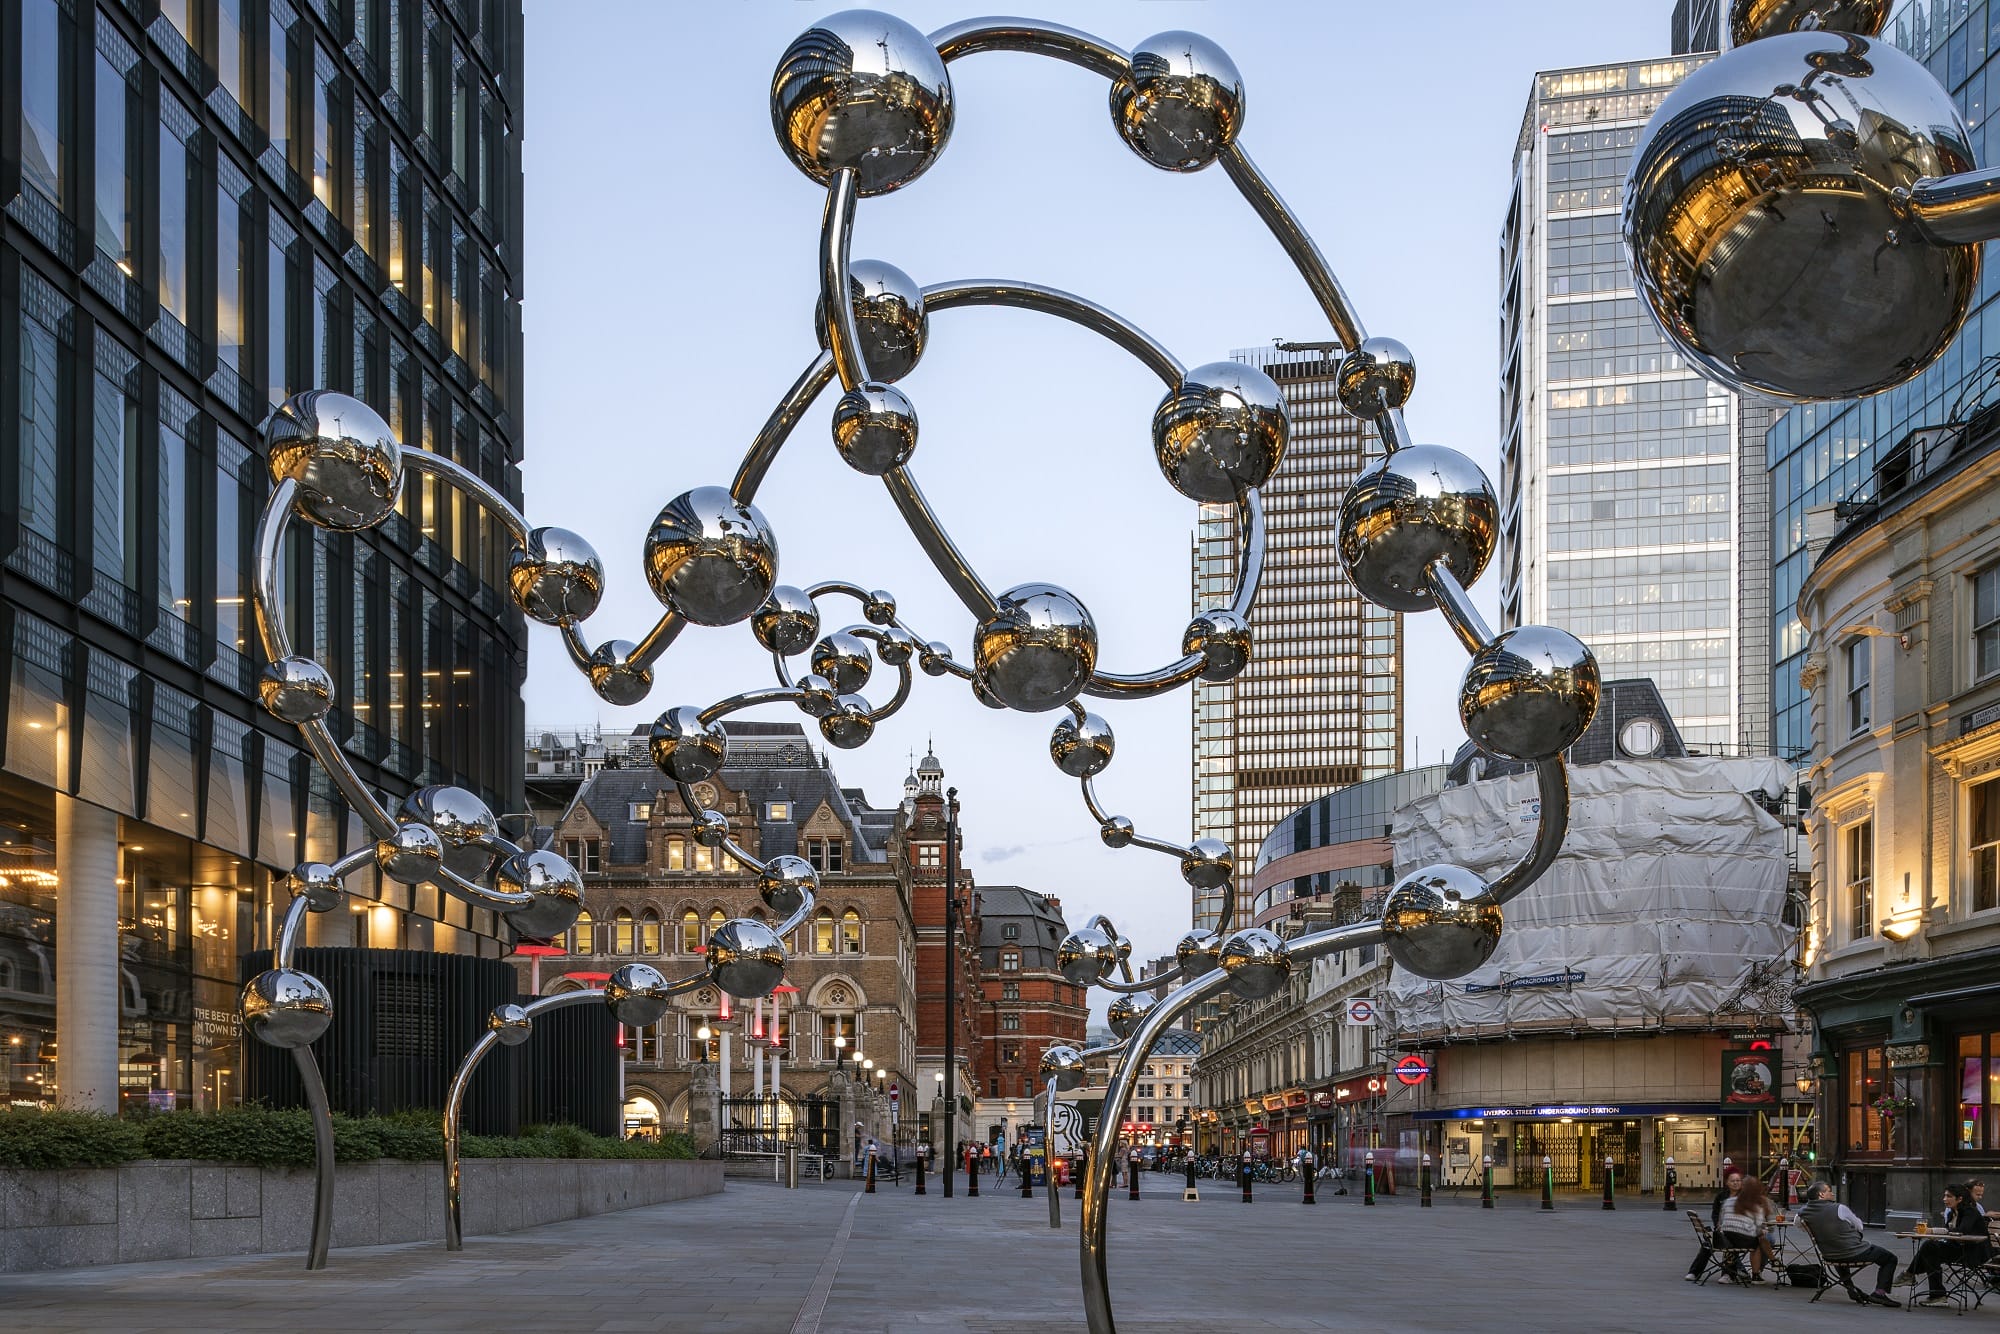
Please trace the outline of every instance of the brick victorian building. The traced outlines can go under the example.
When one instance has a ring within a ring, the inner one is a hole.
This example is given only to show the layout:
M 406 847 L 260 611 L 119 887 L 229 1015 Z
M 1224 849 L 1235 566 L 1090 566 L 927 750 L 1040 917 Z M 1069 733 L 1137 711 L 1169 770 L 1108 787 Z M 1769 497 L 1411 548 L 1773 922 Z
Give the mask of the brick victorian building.
M 1037 1074 L 1043 1048 L 1059 1043 L 1083 1047 L 1089 1006 L 1085 989 L 1067 982 L 1056 968 L 1057 948 L 1068 930 L 1059 899 L 1017 886 L 989 886 L 979 889 L 979 1029 L 976 1120 L 983 1139 L 1014 1138 L 1018 1128 L 1042 1122 L 1033 1098 L 1041 1091 Z

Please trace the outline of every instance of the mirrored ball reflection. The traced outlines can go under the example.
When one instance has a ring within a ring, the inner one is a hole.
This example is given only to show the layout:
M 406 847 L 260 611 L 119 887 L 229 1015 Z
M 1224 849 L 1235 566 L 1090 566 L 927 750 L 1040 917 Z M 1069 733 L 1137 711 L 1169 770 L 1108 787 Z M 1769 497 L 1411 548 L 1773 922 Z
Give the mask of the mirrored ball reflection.
M 402 448 L 380 414 L 357 398 L 325 389 L 293 395 L 265 423 L 263 431 L 272 479 L 297 483 L 294 510 L 311 524 L 333 531 L 360 531 L 381 523 L 396 505 L 402 489 Z
M 1383 608 L 1404 613 L 1428 610 L 1433 604 L 1426 572 L 1441 560 L 1463 586 L 1470 589 L 1490 561 L 1499 537 L 1499 505 L 1489 480 L 1472 460 L 1452 449 L 1421 445 L 1400 449 L 1363 468 L 1340 501 L 1337 538 L 1341 563 L 1362 595 Z
M 772 529 L 755 506 L 737 501 L 725 487 L 697 487 L 675 498 L 658 514 L 644 544 L 644 562 L 647 581 L 662 604 L 698 625 L 723 626 L 751 617 L 767 600 L 776 584 L 779 551 Z
M 1060 707 L 1080 695 L 1095 669 L 1098 649 L 1097 627 L 1088 610 L 1070 592 L 1050 584 L 1033 583 L 1017 586 L 998 596 L 999 610 L 979 626 L 974 645 L 974 670 L 977 685 L 1002 706 L 1024 712 L 1038 712 Z
M 915 368 L 922 355 L 928 334 L 927 316 L 921 287 L 898 267 L 879 260 L 855 259 L 849 265 L 850 294 L 858 346 L 872 380 L 897 382 Z M 827 346 L 825 302 L 823 296 L 815 305 L 815 324 L 821 346 Z
M 824 186 L 840 168 L 855 168 L 859 193 L 866 198 L 895 190 L 928 170 L 949 139 L 954 111 L 952 88 L 945 64 L 926 36 L 904 20 L 876 11 L 849 10 L 822 17 L 786 49 L 771 80 L 771 111 L 774 130 L 788 157 L 809 177 Z
M 1169 483 L 1188 499 L 1225 504 L 1268 481 L 1283 459 L 1289 439 L 1289 418 L 1279 385 L 1261 370 L 1233 360 L 1202 365 L 1187 372 L 1156 408 L 1152 429 L 1157 464 Z
M 1244 84 L 1235 63 L 1219 45 L 1200 34 L 1177 30 L 1158 33 L 1136 44 L 1130 56 L 1131 74 L 1112 81 L 1109 108 L 1118 133 L 1139 156 L 1159 169 L 1181 172 L 1198 170 L 1208 165 L 1234 142 L 1242 126 L 1245 112 Z

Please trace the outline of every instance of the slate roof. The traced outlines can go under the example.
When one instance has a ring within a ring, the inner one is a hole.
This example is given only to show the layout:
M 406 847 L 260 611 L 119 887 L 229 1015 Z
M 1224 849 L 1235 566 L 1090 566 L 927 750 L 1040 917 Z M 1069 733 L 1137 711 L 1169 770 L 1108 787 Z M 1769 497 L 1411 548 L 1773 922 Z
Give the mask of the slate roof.
M 896 810 L 879 811 L 868 806 L 862 788 L 843 788 L 823 757 L 811 746 L 802 727 L 787 723 L 723 722 L 729 745 L 719 781 L 731 790 L 742 792 L 756 808 L 763 857 L 798 853 L 798 817 L 809 817 L 824 801 L 850 833 L 846 866 L 887 864 L 887 842 L 895 826 Z M 577 797 L 608 832 L 607 863 L 630 866 L 644 861 L 646 822 L 630 819 L 633 804 L 648 804 L 673 786 L 660 772 L 650 766 L 606 768 L 584 783 Z M 789 819 L 768 818 L 772 801 L 787 803 Z
M 1199 1056 L 1201 1049 L 1200 1035 L 1190 1030 L 1177 1027 L 1170 1027 L 1162 1032 L 1149 1053 L 1154 1056 L 1190 1057 Z
M 999 953 L 1004 946 L 1019 946 L 1022 955 L 1022 971 L 1055 971 L 1058 945 L 1069 930 L 1059 908 L 1040 893 L 1017 886 L 980 885 L 978 891 L 981 930 L 980 945 L 982 969 L 989 972 L 998 971 Z M 1018 940 L 1005 940 L 1004 927 L 1010 923 L 1019 927 Z
M 1583 735 L 1564 754 L 1569 763 L 1577 765 L 1596 763 L 1624 757 L 1618 741 L 1619 732 L 1636 718 L 1650 718 L 1659 724 L 1663 740 L 1648 759 L 1683 758 L 1689 754 L 1666 702 L 1652 678 L 1635 678 L 1603 682 L 1597 713 Z M 1487 778 L 1526 772 L 1534 766 L 1483 754 L 1468 740 L 1456 751 L 1447 774 L 1448 787 Z

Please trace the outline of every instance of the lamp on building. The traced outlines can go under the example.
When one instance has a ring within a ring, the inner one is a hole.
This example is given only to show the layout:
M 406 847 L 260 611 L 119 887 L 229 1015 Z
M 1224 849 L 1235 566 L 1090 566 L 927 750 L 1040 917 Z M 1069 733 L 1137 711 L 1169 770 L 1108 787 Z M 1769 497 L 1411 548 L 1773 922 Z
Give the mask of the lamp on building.
M 1811 1098 L 1816 1088 L 1816 1080 L 1811 1070 L 1801 1070 L 1795 1078 L 1795 1086 L 1801 1098 Z
M 1914 935 L 1921 925 L 1922 912 L 1912 899 L 1911 873 L 1905 870 L 1900 901 L 1881 922 L 1881 931 L 1891 940 L 1900 942 Z
M 713 1036 L 713 1031 L 705 1021 L 696 1031 L 695 1036 L 699 1045 L 696 1060 L 705 1063 L 708 1057 L 707 1045 Z
M 841 1068 L 845 1054 L 846 1040 L 844 1036 L 839 1030 L 839 1022 L 836 1018 L 835 1023 L 836 1032 L 832 1040 L 836 1055 L 835 1065 L 837 1070 Z

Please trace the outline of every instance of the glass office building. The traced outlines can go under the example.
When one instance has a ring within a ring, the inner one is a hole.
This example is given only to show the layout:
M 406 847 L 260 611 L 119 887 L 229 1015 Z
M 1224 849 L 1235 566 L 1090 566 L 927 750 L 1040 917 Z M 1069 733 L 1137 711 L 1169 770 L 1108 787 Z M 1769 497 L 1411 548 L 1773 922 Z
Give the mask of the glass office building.
M 1803 766 L 1813 752 L 1810 698 L 1799 682 L 1809 640 L 1795 610 L 1799 591 L 1817 553 L 1840 524 L 1835 507 L 1868 488 L 1879 459 L 1927 429 L 1961 425 L 2000 399 L 2000 314 L 1993 304 L 2000 281 L 1990 246 L 1965 330 L 1941 358 L 1908 384 L 1868 399 L 1798 405 L 1783 414 L 1769 431 L 1767 442 L 1775 516 L 1773 543 L 1775 620 L 1772 640 L 1776 754 Z M 1970 143 L 1981 164 L 2000 154 L 2000 137 L 1990 133 L 1985 110 L 2000 100 L 2000 5 L 1986 0 L 1927 1 L 1898 5 L 1883 36 L 1921 61 L 1949 92 L 1971 131 Z
M 1247 874 L 1268 831 L 1295 808 L 1333 789 L 1400 770 L 1403 729 L 1401 617 L 1363 600 L 1338 563 L 1334 527 L 1341 497 L 1366 461 L 1381 454 L 1377 435 L 1339 404 L 1333 381 L 1340 351 L 1330 346 L 1237 350 L 1231 357 L 1269 373 L 1283 391 L 1291 422 L 1289 449 L 1276 475 L 1263 488 L 1270 549 L 1253 613 L 1254 651 L 1245 671 L 1231 682 L 1195 682 L 1194 822 L 1196 835 L 1229 844 L 1238 861 L 1239 886 L 1193 893 L 1194 926 L 1225 931 L 1248 924 Z M 1194 546 L 1194 608 L 1200 611 L 1228 605 L 1237 578 L 1234 506 L 1203 504 Z
M 379 408 L 402 440 L 452 457 L 519 501 L 520 2 L 509 0 L 13 0 L 0 7 L 0 1102 L 216 1106 L 238 1096 L 235 1000 L 241 954 L 271 944 L 274 877 L 302 859 L 332 861 L 365 834 L 287 728 L 254 704 L 261 654 L 248 603 L 253 534 L 270 489 L 258 425 L 288 394 L 317 385 L 355 393 Z M 392 803 L 425 782 L 460 783 L 503 812 L 519 812 L 524 625 L 503 591 L 509 542 L 500 524 L 423 480 L 381 529 L 354 538 L 295 526 L 283 562 L 297 647 L 326 665 L 339 687 L 331 725 L 366 783 Z M 313 916 L 307 942 L 501 953 L 499 922 L 437 892 L 354 877 L 355 911 Z
M 1762 440 L 1774 406 L 1738 396 L 1706 381 L 1665 342 L 1634 292 L 1620 234 L 1623 184 L 1639 132 L 1666 94 L 1711 56 L 1689 55 L 1537 73 L 1516 146 L 1514 191 L 1501 237 L 1501 619 L 1504 626 L 1546 622 L 1576 633 L 1595 650 L 1607 677 L 1647 676 L 1658 683 L 1691 748 L 1765 753 L 1769 746 L 1763 658 L 1769 623 L 1768 508 Z M 1675 23 L 1682 34 L 1712 32 L 1713 15 L 1693 24 L 1685 13 Z

